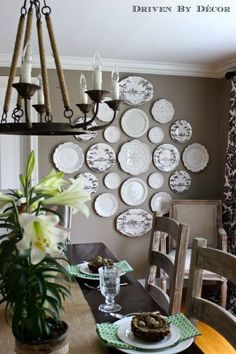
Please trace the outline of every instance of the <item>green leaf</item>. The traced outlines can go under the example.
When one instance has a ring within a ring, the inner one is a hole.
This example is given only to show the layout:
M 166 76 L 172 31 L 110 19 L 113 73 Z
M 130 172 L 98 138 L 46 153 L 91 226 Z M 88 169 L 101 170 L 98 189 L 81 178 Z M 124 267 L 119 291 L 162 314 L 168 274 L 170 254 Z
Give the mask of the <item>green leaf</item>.
M 34 169 L 35 163 L 35 156 L 34 151 L 31 151 L 30 155 L 27 162 L 26 175 L 26 179 L 29 181 L 31 177 L 32 173 Z
M 23 174 L 20 174 L 19 177 L 21 183 L 24 189 L 26 186 L 26 180 Z

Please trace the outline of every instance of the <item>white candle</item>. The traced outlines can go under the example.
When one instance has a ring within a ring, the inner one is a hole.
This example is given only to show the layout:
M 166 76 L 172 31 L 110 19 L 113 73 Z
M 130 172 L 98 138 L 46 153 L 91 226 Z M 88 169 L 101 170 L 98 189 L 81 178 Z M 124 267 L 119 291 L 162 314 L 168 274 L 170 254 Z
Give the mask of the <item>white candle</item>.
M 31 83 L 31 77 L 32 63 L 31 65 L 32 59 L 32 54 L 30 44 L 31 43 L 27 42 L 24 48 L 23 53 L 21 71 L 21 82 L 24 83 Z
M 86 92 L 85 92 L 87 89 L 87 82 L 85 77 L 84 74 L 81 74 L 80 79 L 80 103 L 85 104 L 89 103 L 88 102 L 88 96 Z
M 39 91 L 38 89 L 38 93 L 37 95 L 38 99 L 37 103 L 40 105 L 44 105 L 44 96 L 43 85 L 42 78 L 41 74 L 39 74 L 38 79 L 38 84 L 40 87 Z
M 102 77 L 101 62 L 101 58 L 99 53 L 95 53 L 93 60 L 93 68 L 92 81 L 92 85 L 94 90 L 101 90 L 102 88 Z
M 111 96 L 113 100 L 119 100 L 119 73 L 116 65 L 115 65 L 112 72 L 111 77 Z

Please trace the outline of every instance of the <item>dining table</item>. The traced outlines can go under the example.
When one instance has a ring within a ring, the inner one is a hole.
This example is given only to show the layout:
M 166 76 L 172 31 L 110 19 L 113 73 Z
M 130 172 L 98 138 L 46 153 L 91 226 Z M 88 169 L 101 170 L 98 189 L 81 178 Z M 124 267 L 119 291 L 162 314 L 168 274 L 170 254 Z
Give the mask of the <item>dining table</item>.
M 121 276 L 121 283 L 126 283 L 128 285 L 120 287 L 120 291 L 115 299 L 117 303 L 121 305 L 121 309 L 120 313 L 124 314 L 146 312 L 151 312 L 160 311 L 161 314 L 166 315 L 157 303 L 139 282 L 132 271 L 130 271 Z M 114 261 L 118 261 L 109 248 L 103 242 L 97 242 L 95 243 L 86 243 L 72 244 L 68 245 L 67 256 L 72 265 L 76 265 L 86 261 L 90 261 L 99 256 L 112 259 Z M 98 289 L 90 288 L 89 286 L 97 287 L 100 281 L 92 279 L 84 279 L 76 276 L 77 283 L 87 303 L 91 310 L 94 319 L 97 324 L 106 322 L 111 323 L 117 320 L 107 313 L 101 312 L 98 308 L 101 303 L 104 303 L 104 298 Z M 184 354 L 199 354 L 203 353 L 193 340 L 193 343 L 186 349 L 180 352 Z M 99 353 L 108 353 L 117 354 L 123 351 L 116 348 L 104 347 L 104 349 L 100 349 Z M 77 354 L 84 354 L 82 351 Z

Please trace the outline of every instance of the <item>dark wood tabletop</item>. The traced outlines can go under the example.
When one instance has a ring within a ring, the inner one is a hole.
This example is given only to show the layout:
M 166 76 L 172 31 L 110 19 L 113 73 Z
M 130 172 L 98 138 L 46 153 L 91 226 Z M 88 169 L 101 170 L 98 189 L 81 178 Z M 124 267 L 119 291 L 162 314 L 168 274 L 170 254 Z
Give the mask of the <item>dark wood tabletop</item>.
M 127 282 L 128 286 L 120 287 L 120 293 L 116 296 L 115 301 L 120 304 L 122 308 L 120 312 L 124 314 L 135 312 L 152 311 L 159 311 L 164 314 L 163 310 L 158 305 L 150 295 L 137 280 L 133 274 L 133 272 L 129 272 L 121 277 L 121 282 Z M 72 264 L 76 264 L 94 259 L 98 255 L 115 260 L 117 260 L 108 248 L 102 243 L 86 243 L 82 244 L 73 244 L 68 247 L 68 257 L 71 263 Z M 104 303 L 104 297 L 99 293 L 101 291 L 90 289 L 83 284 L 85 283 L 93 285 L 98 285 L 98 281 L 76 278 L 86 299 L 91 309 L 97 323 L 116 321 L 108 314 L 106 314 L 98 310 L 98 306 L 102 303 Z M 182 352 L 185 354 L 201 354 L 203 353 L 194 342 L 189 348 Z M 120 353 L 120 351 L 115 349 L 110 349 L 110 353 Z

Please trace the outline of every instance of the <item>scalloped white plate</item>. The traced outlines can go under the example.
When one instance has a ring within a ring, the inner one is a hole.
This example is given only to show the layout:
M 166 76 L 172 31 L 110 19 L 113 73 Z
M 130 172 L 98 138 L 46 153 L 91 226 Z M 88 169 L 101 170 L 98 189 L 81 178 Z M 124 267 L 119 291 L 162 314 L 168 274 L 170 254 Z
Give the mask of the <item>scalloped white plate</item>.
M 118 203 L 117 199 L 113 194 L 109 193 L 103 193 L 96 198 L 94 206 L 97 213 L 99 215 L 103 217 L 109 217 L 114 215 L 118 209 Z
M 174 108 L 171 102 L 165 99 L 159 99 L 159 100 L 155 102 L 153 106 L 151 111 L 153 116 L 156 121 L 162 124 L 164 124 L 172 120 L 173 117 L 175 112 Z
M 66 142 L 68 143 L 60 144 L 55 150 L 53 156 L 53 161 L 57 169 L 63 172 L 68 173 L 72 173 L 76 172 L 80 169 L 84 162 L 84 155 L 83 151 L 78 145 L 70 142 Z
M 185 167 L 189 170 L 193 172 L 198 172 L 204 169 L 207 165 L 209 161 L 209 155 L 206 148 L 202 145 L 198 143 L 194 143 L 192 144 L 187 146 L 184 151 L 183 154 L 183 160 Z
M 121 197 L 124 202 L 128 205 L 133 206 L 137 206 L 141 204 L 146 200 L 148 193 L 148 188 L 146 184 L 142 179 L 138 178 L 134 177 L 136 178 L 130 178 L 123 183 L 121 189 Z
M 125 112 L 122 117 L 121 122 L 121 126 L 126 135 L 131 136 L 129 137 L 137 138 L 143 136 L 147 131 L 149 127 L 149 120 L 148 116 L 145 112 L 140 109 L 136 108 L 132 108 Z

